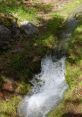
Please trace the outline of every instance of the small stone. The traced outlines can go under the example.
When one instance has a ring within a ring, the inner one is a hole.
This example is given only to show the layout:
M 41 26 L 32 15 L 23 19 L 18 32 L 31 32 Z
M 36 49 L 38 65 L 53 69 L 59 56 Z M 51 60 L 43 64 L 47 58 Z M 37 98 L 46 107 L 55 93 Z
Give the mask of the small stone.
M 3 88 L 1 89 L 9 91 L 14 91 L 13 87 L 13 83 L 11 81 L 7 81 L 3 84 Z

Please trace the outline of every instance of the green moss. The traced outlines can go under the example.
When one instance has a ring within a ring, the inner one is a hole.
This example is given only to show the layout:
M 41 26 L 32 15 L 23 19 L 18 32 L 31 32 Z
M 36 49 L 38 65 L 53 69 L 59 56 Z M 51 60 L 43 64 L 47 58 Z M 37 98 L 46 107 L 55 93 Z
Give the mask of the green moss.
M 13 16 L 9 14 L 4 13 L 0 13 L 0 23 L 8 27 L 11 27 L 13 23 L 17 23 L 17 18 L 16 18 Z
M 16 92 L 20 92 L 19 93 L 24 95 L 30 91 L 31 89 L 31 85 L 30 84 L 23 81 L 19 83 L 17 88 L 16 91 Z
M 17 113 L 16 115 L 16 110 L 18 106 L 18 104 L 21 99 L 19 96 L 14 96 L 16 97 L 13 97 L 9 100 L 4 101 L 6 100 L 0 100 L 0 117 L 8 117 L 13 116 L 11 117 L 16 117 Z

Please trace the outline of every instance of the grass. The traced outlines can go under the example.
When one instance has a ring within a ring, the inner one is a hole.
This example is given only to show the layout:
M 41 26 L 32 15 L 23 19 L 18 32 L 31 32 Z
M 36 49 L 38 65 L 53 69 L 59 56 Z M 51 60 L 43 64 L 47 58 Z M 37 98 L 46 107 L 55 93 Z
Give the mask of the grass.
M 20 52 L 14 52 L 16 53 L 8 52 L 1 56 L 0 63 L 1 69 L 3 69 L 2 75 L 3 74 L 5 78 L 5 79 L 9 79 L 9 78 L 18 80 L 17 83 L 16 91 L 24 95 L 29 91 L 31 90 L 31 86 L 28 81 L 32 78 L 33 75 L 39 71 L 40 71 L 40 64 L 41 60 L 45 55 L 46 54 L 50 54 L 51 52 L 54 48 L 54 42 L 56 47 L 57 43 L 57 40 L 58 42 L 56 35 L 57 31 L 61 28 L 63 23 L 65 19 L 73 10 L 74 9 L 82 3 L 82 0 L 75 1 L 75 0 L 71 3 L 71 2 L 63 7 L 61 11 L 53 13 L 54 12 L 50 12 L 50 11 L 52 7 L 50 5 L 48 10 L 47 7 L 48 6 L 40 6 L 40 8 L 36 7 L 27 8 L 27 9 L 22 5 L 20 4 L 21 0 L 18 5 L 16 5 L 16 1 L 14 0 L 14 4 L 10 3 L 10 5 L 6 3 L 6 4 L 1 3 L 0 6 L 0 12 L 13 14 L 13 15 L 17 17 L 19 21 L 28 20 L 37 24 L 42 21 L 42 30 L 38 36 L 36 35 L 32 38 L 25 38 L 25 37 L 18 42 L 20 46 L 20 48 L 19 46 Z M 75 103 L 71 104 L 76 100 L 78 101 L 75 101 L 79 104 L 77 104 L 78 112 L 82 114 L 82 110 L 78 108 L 81 106 L 82 102 L 82 98 L 76 93 L 78 89 L 79 94 L 80 93 L 79 90 L 82 84 L 82 82 L 81 77 L 82 77 L 81 73 L 82 59 L 81 61 L 82 56 L 81 52 L 82 32 L 82 25 L 80 24 L 73 34 L 70 43 L 69 41 L 68 55 L 69 55 L 67 59 L 66 66 L 66 79 L 69 86 L 69 89 L 66 91 L 64 99 L 58 106 L 49 113 L 48 117 L 63 117 L 64 113 L 70 112 L 71 110 L 76 109 L 76 105 Z M 17 113 L 16 112 L 18 104 L 20 101 L 22 96 L 14 96 L 16 95 L 12 96 L 9 99 L 5 100 L 0 100 L 0 117 L 17 117 Z M 48 20 L 43 19 L 45 18 L 40 17 L 40 20 L 38 17 L 38 13 L 42 12 L 41 9 L 42 7 L 43 9 L 43 11 L 48 13 L 49 11 L 50 19 Z M 16 45 L 13 48 L 13 50 L 17 48 Z M 3 80 L 0 84 L 0 88 L 1 87 Z M 1 80 L 3 79 L 1 78 L 0 78 Z M 19 81 L 20 79 L 20 83 Z M 74 109 L 73 107 L 74 105 Z
M 9 2 L 8 5 L 5 1 L 4 4 L 2 1 L 0 4 L 0 12 L 5 13 L 9 13 L 13 15 L 18 18 L 18 21 L 22 21 L 26 20 L 34 22 L 37 22 L 37 10 L 34 8 L 33 7 L 29 8 L 25 8 L 23 4 L 24 3 L 16 5 L 15 3 L 14 5 L 12 0 L 12 4 L 9 5 Z
M 68 65 L 67 68 L 67 78 L 66 76 L 67 80 L 68 85 L 69 83 L 69 88 L 66 92 L 64 98 L 64 100 L 54 109 L 49 113 L 48 117 L 64 117 L 62 116 L 66 113 L 72 112 L 73 113 L 82 113 L 81 109 L 82 101 L 82 97 L 78 95 L 80 94 L 77 93 L 77 89 L 79 93 L 79 90 L 78 90 L 81 86 L 81 85 L 80 81 L 78 81 L 81 76 L 81 68 L 80 70 L 78 66 L 77 70 L 78 68 L 77 72 L 76 69 L 72 68 L 74 67 L 70 65 L 70 71 L 68 71 Z M 77 107 L 76 109 L 76 105 L 77 103 Z M 79 74 L 78 72 L 79 70 Z M 66 115 L 65 117 L 67 117 Z M 77 68 L 77 65 L 76 66 Z
M 70 41 L 72 42 L 69 42 L 69 46 L 68 51 L 69 55 L 67 59 L 66 66 L 66 79 L 69 86 L 69 87 L 65 94 L 64 99 L 56 108 L 57 109 L 53 109 L 49 114 L 48 117 L 64 117 L 65 113 L 69 113 L 72 112 L 72 114 L 77 113 L 82 113 L 82 109 L 81 111 L 82 105 L 82 95 L 80 91 L 81 88 L 82 90 L 82 81 L 81 76 L 82 78 L 82 72 L 81 68 L 82 64 L 82 56 L 81 51 L 82 53 L 81 45 L 80 45 L 82 41 L 82 38 L 80 34 L 82 34 L 82 23 L 81 25 L 77 27 L 77 28 L 74 32 Z M 77 107 L 76 105 L 77 103 Z M 69 114 L 68 116 L 70 116 Z
M 63 12 L 61 11 L 63 14 L 67 14 L 67 15 L 71 13 L 73 11 L 80 5 L 81 5 L 82 1 L 82 0 L 72 0 L 72 1 L 67 4 L 69 5 L 65 5 L 63 8 Z
M 82 0 L 73 0 L 71 1 L 67 4 L 64 5 L 61 9 L 62 10 L 60 10 L 55 13 L 56 12 L 51 12 L 50 15 L 51 16 L 53 17 L 56 13 L 57 14 L 64 17 L 65 19 L 73 12 L 74 12 L 75 9 L 79 7 L 78 6 L 82 4 Z
M 17 1 L 15 0 L 12 1 L 8 0 L 10 1 L 6 0 L 6 1 L 2 2 L 4 1 L 0 1 L 0 12 L 3 13 L 7 13 L 11 14 L 17 18 L 18 18 L 18 20 L 19 22 L 27 20 L 28 21 L 30 21 L 34 23 L 34 24 L 38 24 L 39 22 L 39 16 L 38 15 L 42 13 L 47 13 L 51 11 L 52 7 L 52 5 L 50 4 L 46 4 L 48 5 L 38 3 L 37 5 L 37 2 L 34 2 L 34 5 L 32 5 L 29 7 L 25 7 L 24 2 L 23 4 L 22 0 Z
M 69 112 L 76 113 L 82 113 L 81 107 L 82 105 L 82 93 L 80 96 L 80 92 L 79 88 L 82 88 L 82 80 L 80 78 L 82 77 L 81 70 L 80 66 L 82 65 L 82 63 L 81 63 L 74 65 L 74 66 L 67 62 L 66 76 L 67 82 L 69 86 L 68 90 L 65 92 L 64 98 L 62 102 L 54 109 L 48 114 L 48 117 L 64 117 L 65 112 L 66 113 L 71 113 Z M 68 116 L 70 116 L 69 114 Z M 67 117 L 66 115 L 65 117 Z
M 16 112 L 18 104 L 21 99 L 22 98 L 18 96 L 14 96 L 10 99 L 5 101 L 4 100 L 0 100 L 0 117 L 12 117 L 10 116 L 14 117 L 18 114 Z

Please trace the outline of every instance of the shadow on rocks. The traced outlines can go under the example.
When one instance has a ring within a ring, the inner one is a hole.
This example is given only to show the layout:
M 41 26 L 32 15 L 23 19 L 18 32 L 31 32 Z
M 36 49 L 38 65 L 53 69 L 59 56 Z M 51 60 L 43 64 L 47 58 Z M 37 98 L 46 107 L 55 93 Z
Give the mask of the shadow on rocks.
M 70 112 L 63 114 L 62 117 L 82 117 L 82 113 L 75 113 Z

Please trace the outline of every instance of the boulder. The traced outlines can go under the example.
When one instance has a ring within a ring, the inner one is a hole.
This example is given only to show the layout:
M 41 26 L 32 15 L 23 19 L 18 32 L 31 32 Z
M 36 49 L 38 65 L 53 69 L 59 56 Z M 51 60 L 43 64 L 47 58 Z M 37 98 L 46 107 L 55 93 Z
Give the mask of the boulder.
M 18 26 L 17 22 L 17 18 L 16 18 L 10 14 L 6 14 L 0 13 L 0 25 L 4 25 L 6 27 L 10 30 L 12 34 L 12 38 L 15 37 L 16 38 L 17 36 L 17 39 L 20 34 L 19 26 Z
M 2 52 L 4 50 L 8 50 L 10 48 L 11 44 L 11 42 L 15 40 L 16 38 L 17 40 L 20 35 L 20 31 L 19 27 L 17 23 L 17 19 L 11 15 L 9 14 L 0 13 L 0 51 Z
M 14 21 L 10 29 L 11 30 L 12 38 L 16 38 L 15 39 L 19 37 L 20 35 L 20 30 L 18 26 Z
M 31 35 L 39 33 L 38 32 L 38 28 L 33 24 L 27 21 L 22 22 L 20 24 L 20 28 L 27 36 L 31 36 Z
M 0 50 L 4 49 L 5 48 L 6 49 L 11 38 L 11 32 L 8 28 L 3 25 L 0 25 Z
M 9 40 L 11 37 L 11 32 L 8 28 L 3 25 L 0 25 L 0 41 L 2 41 Z

